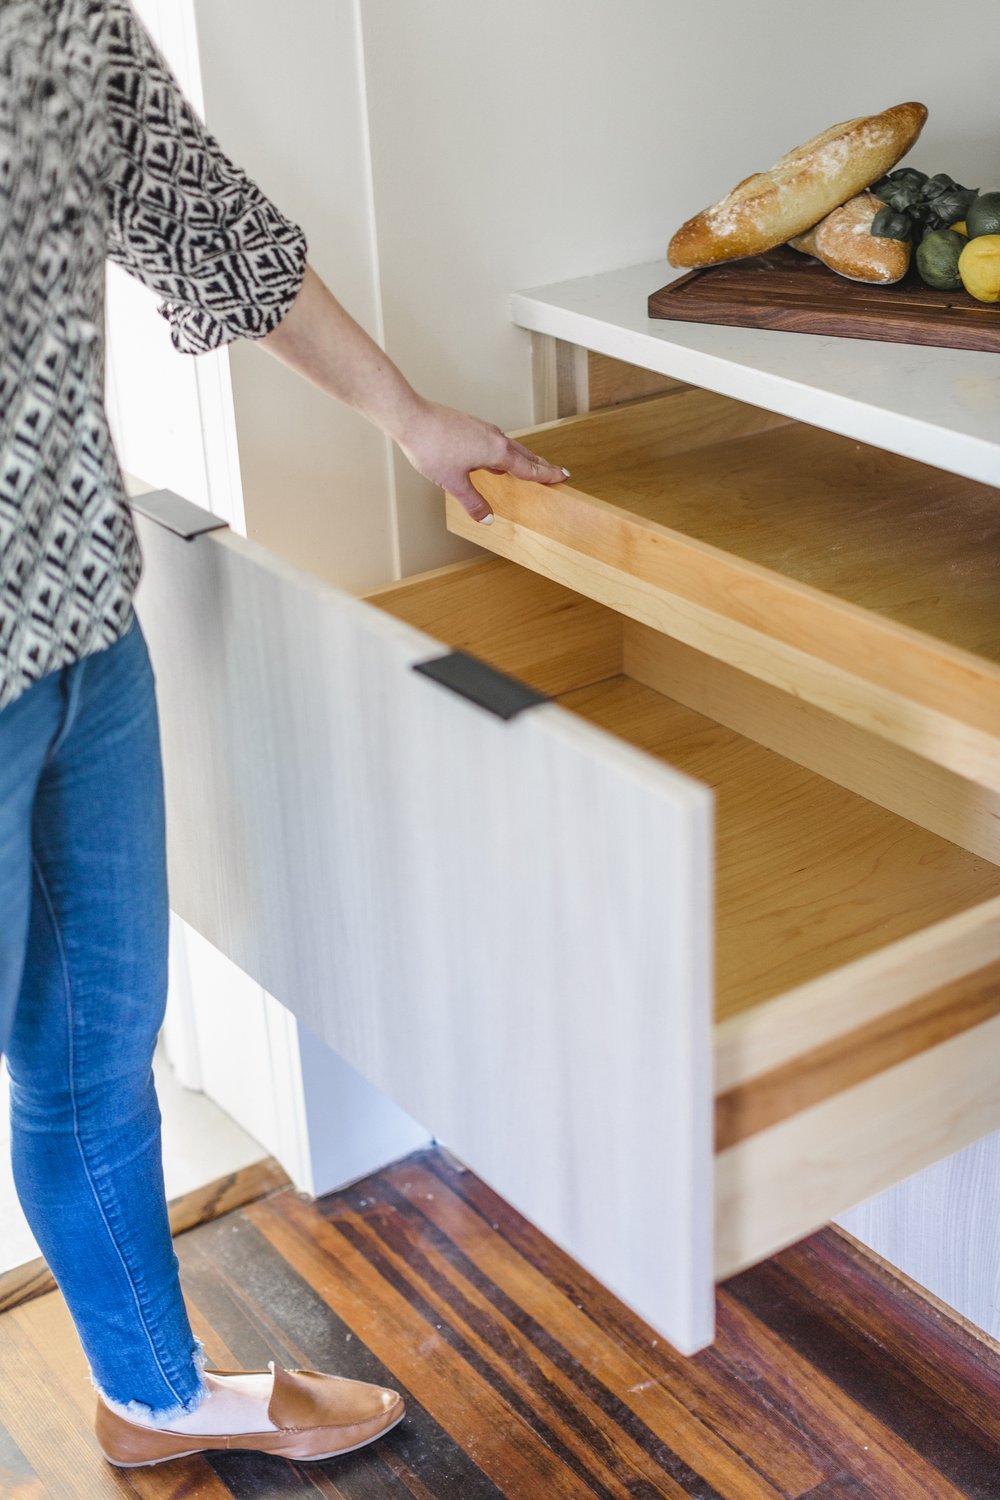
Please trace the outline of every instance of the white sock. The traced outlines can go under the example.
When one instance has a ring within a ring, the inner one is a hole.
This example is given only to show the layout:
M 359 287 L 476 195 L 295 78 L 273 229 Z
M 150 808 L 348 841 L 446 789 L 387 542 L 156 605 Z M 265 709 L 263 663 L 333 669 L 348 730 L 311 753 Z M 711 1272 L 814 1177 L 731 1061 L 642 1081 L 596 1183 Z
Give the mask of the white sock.
M 272 1391 L 273 1377 L 271 1372 L 221 1375 L 205 1370 L 202 1375 L 209 1392 L 193 1411 L 162 1424 L 163 1430 L 201 1435 L 212 1434 L 230 1434 L 277 1430 L 266 1414 Z

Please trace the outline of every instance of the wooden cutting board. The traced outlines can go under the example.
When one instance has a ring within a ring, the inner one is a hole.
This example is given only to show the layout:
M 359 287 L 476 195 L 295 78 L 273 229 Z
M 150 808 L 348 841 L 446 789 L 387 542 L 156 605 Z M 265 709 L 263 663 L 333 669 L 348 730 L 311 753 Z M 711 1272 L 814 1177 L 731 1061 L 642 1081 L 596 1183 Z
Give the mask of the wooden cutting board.
M 846 280 L 811 258 L 782 247 L 765 255 L 691 272 L 653 293 L 648 300 L 650 318 L 772 329 L 892 342 L 939 346 L 1000 353 L 1000 304 L 982 304 L 964 292 L 939 291 L 926 286 L 913 269 L 903 281 L 892 286 L 875 286 Z

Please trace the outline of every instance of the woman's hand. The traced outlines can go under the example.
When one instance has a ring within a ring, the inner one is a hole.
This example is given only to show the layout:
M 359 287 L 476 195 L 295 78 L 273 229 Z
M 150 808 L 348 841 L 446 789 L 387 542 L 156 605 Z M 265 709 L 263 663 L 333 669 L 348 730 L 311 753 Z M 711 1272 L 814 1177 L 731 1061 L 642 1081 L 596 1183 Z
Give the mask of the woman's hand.
M 474 520 L 488 525 L 494 519 L 492 510 L 470 481 L 469 471 L 483 469 L 549 484 L 558 483 L 569 477 L 567 471 L 549 463 L 507 436 L 496 426 L 452 408 L 417 398 L 403 431 L 395 435 L 398 446 L 417 471 L 455 497 Z
M 260 340 L 268 351 L 328 394 L 359 411 L 397 442 L 405 456 L 420 473 L 455 496 L 475 521 L 491 522 L 492 510 L 469 481 L 469 472 L 481 468 L 554 484 L 568 477 L 567 472 L 542 460 L 489 423 L 418 396 L 395 365 L 341 306 L 310 265 L 306 267 L 300 291 L 279 325 Z

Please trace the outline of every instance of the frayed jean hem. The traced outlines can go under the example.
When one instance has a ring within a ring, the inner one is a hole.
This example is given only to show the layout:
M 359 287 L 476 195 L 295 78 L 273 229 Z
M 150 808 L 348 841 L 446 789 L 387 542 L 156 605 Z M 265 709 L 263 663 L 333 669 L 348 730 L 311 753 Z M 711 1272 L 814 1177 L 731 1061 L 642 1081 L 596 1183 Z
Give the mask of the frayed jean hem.
M 176 1402 L 169 1406 L 155 1410 L 147 1404 L 136 1400 L 123 1403 L 111 1397 L 94 1378 L 93 1373 L 89 1371 L 88 1376 L 91 1384 L 107 1407 L 125 1419 L 143 1425 L 160 1427 L 195 1410 L 208 1395 L 208 1387 L 202 1378 L 207 1358 L 202 1342 L 196 1338 L 191 1353 L 192 1362 L 199 1376 L 199 1389 L 185 1402 Z

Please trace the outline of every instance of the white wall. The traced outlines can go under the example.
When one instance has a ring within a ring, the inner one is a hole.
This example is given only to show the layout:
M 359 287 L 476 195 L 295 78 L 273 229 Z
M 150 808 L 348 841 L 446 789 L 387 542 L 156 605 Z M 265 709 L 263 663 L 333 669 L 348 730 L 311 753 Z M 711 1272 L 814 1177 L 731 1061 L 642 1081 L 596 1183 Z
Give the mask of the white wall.
M 926 101 L 932 117 L 914 159 L 982 186 L 1000 174 L 994 145 L 996 56 L 1000 55 L 1000 7 L 992 0 L 961 0 L 948 11 L 947 44 L 931 45 L 941 21 L 929 4 L 846 0 L 827 6 L 782 0 L 755 7 L 733 0 L 503 0 L 299 0 L 290 8 L 264 0 L 196 0 L 208 121 L 225 146 L 308 233 L 312 258 L 337 294 L 425 393 L 515 428 L 530 421 L 529 339 L 508 322 L 509 291 L 661 256 L 676 225 L 747 175 L 830 123 L 913 97 Z M 359 589 L 470 553 L 468 545 L 446 535 L 440 496 L 359 419 L 315 395 L 247 344 L 231 351 L 249 533 L 334 581 Z
M 915 97 L 932 108 L 921 163 L 978 181 L 1000 173 L 995 144 L 995 69 L 1000 50 L 1000 7 L 992 0 L 962 0 L 948 11 L 947 44 L 932 45 L 941 17 L 929 5 L 849 0 L 826 6 L 787 0 L 749 6 L 742 0 L 503 0 L 413 0 L 409 3 L 361 0 L 386 348 L 427 393 L 514 427 L 530 422 L 528 338 L 508 324 L 507 295 L 512 290 L 657 258 L 679 222 L 809 135 L 839 120 Z M 400 459 L 396 462 L 403 573 L 434 565 L 459 552 L 443 535 L 439 501 Z
M 346 0 L 301 0 L 291 9 L 266 0 L 197 0 L 196 9 L 207 123 L 228 153 L 244 166 L 284 213 L 305 228 L 311 261 L 355 318 L 376 338 L 381 335 L 378 272 L 373 236 L 364 89 L 355 6 Z M 251 343 L 233 344 L 230 355 L 248 535 L 341 586 L 360 592 L 399 575 L 386 440 L 363 419 L 319 394 Z

